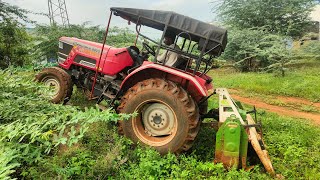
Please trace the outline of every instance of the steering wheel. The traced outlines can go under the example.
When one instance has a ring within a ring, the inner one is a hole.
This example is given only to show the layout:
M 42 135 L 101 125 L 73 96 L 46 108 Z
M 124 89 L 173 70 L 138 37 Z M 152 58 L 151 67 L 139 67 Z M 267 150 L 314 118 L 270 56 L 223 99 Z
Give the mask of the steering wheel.
M 143 42 L 142 44 L 145 49 L 146 49 L 148 53 L 153 54 L 151 55 L 155 56 L 155 52 L 154 48 L 150 47 L 147 43 Z

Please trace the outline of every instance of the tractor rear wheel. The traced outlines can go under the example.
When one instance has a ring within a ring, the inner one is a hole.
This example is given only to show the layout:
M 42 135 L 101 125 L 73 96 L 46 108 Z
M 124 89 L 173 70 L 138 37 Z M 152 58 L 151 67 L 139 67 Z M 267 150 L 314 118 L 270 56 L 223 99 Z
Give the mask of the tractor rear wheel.
M 71 78 L 69 74 L 62 69 L 58 67 L 49 67 L 51 68 L 46 68 L 36 75 L 36 80 L 39 82 L 43 83 L 48 86 L 52 87 L 52 91 L 50 93 L 51 102 L 56 103 L 60 103 L 64 101 L 68 101 L 71 97 L 73 88 L 73 83 Z
M 200 128 L 199 113 L 199 109 L 192 98 L 183 88 L 176 85 L 175 83 L 161 79 L 149 79 L 138 83 L 128 90 L 121 100 L 121 103 L 118 108 L 118 112 L 131 114 L 137 111 L 137 115 L 127 120 L 120 121 L 120 125 L 119 129 L 134 142 L 140 142 L 145 145 L 151 146 L 158 150 L 161 154 L 165 154 L 169 152 L 178 153 L 188 150 L 191 146 Z

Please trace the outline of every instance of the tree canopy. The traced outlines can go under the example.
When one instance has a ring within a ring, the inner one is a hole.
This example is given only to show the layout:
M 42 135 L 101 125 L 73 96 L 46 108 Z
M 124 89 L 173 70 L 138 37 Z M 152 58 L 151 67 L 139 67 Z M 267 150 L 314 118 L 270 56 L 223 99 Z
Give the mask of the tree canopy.
M 0 2 L 0 69 L 8 67 L 9 65 L 22 66 L 26 64 L 30 60 L 28 59 L 30 48 L 29 44 L 31 37 L 27 34 L 26 29 L 18 20 L 22 21 L 31 22 L 27 17 L 28 11 L 1 1 Z
M 8 19 L 12 19 L 13 17 L 17 17 L 25 21 L 29 21 L 26 14 L 30 11 L 28 11 L 20 8 L 16 6 L 11 5 L 5 2 L 0 1 L 0 21 L 2 21 Z
M 309 17 L 310 13 L 316 2 L 313 0 L 223 0 L 221 4 L 218 9 L 219 16 L 223 22 L 239 29 L 250 28 L 262 27 L 266 30 L 272 33 L 278 33 L 282 35 L 290 36 L 294 37 L 298 37 L 302 35 L 303 31 L 309 24 Z

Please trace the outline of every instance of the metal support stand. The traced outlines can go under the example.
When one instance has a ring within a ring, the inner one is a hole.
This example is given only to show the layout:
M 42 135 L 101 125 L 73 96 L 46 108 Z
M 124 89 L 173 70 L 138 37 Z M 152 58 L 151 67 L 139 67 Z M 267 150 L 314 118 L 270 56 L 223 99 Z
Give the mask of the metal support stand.
M 50 24 L 53 25 L 59 22 L 65 27 L 69 27 L 69 19 L 66 6 L 65 0 L 48 0 L 48 4 L 49 14 Z M 59 19 L 61 19 L 61 21 L 56 21 Z

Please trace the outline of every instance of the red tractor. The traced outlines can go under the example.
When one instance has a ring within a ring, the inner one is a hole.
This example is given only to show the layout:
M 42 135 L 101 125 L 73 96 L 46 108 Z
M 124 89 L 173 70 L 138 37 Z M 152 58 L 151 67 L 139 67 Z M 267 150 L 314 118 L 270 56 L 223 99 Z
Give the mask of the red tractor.
M 244 128 L 254 128 L 259 126 L 253 122 L 248 124 L 244 115 L 237 109 L 236 105 L 221 88 L 218 92 L 222 98 L 220 102 L 227 101 L 230 105 L 225 105 L 217 110 L 207 110 L 208 100 L 215 92 L 212 85 L 212 79 L 205 74 L 211 69 L 213 58 L 219 56 L 225 49 L 227 42 L 227 33 L 225 29 L 172 12 L 126 8 L 111 8 L 111 12 L 105 38 L 103 44 L 70 37 L 60 37 L 59 42 L 58 62 L 60 67 L 44 68 L 36 77 L 38 81 L 54 87 L 55 91 L 52 94 L 52 103 L 67 102 L 71 97 L 73 85 L 86 91 L 88 95 L 99 103 L 103 100 L 110 102 L 110 107 L 114 107 L 119 113 L 138 113 L 134 117 L 119 122 L 119 130 L 134 142 L 139 142 L 153 147 L 163 154 L 170 152 L 178 153 L 189 149 L 197 135 L 203 118 L 213 118 L 225 125 L 218 141 L 218 153 L 216 149 L 216 161 L 221 162 L 230 167 L 235 165 L 239 167 L 243 156 L 247 156 L 245 143 L 240 145 L 240 140 L 235 142 L 232 137 L 227 147 L 222 144 L 233 135 L 228 136 L 226 132 L 233 132 L 236 127 L 239 132 L 235 139 L 250 131 L 243 131 Z M 154 62 L 147 61 L 146 54 L 142 54 L 136 46 L 121 48 L 112 47 L 105 44 L 112 15 L 116 15 L 136 24 L 137 37 L 142 37 L 156 44 L 156 49 L 151 47 L 147 43 L 143 43 L 143 47 L 149 54 L 154 55 Z M 161 48 L 179 54 L 178 63 L 167 67 L 164 62 L 158 64 L 156 60 Z M 163 32 L 161 39 L 157 42 L 139 32 L 142 26 L 154 28 Z M 182 44 L 180 50 L 161 43 L 167 32 L 175 33 L 176 37 L 175 44 L 178 42 Z M 228 155 L 228 151 L 239 151 L 232 155 Z

